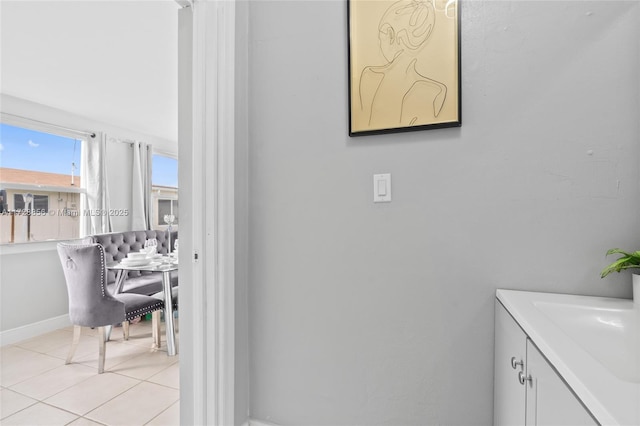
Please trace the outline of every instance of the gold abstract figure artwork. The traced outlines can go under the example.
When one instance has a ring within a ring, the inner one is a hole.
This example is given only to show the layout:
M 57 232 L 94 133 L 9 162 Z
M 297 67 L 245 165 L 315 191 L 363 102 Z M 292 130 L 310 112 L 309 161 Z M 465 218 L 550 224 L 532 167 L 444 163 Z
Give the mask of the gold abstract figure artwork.
M 412 130 L 431 125 L 450 127 L 459 125 L 459 100 L 457 4 L 454 0 L 438 4 L 435 0 L 408 0 L 392 1 L 370 0 L 350 0 L 351 134 L 389 130 Z

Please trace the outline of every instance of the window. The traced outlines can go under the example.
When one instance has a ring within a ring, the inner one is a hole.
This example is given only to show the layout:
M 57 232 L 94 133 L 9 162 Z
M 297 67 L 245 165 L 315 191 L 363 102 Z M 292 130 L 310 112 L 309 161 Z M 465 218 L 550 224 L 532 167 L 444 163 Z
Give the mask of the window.
M 0 243 L 11 243 L 79 238 L 80 234 L 80 218 L 78 214 L 80 199 L 85 193 L 80 178 L 82 144 L 86 140 L 84 136 L 74 136 L 71 131 L 50 131 L 56 126 L 50 126 L 24 119 L 11 119 L 8 114 L 3 113 L 0 125 L 0 193 L 2 197 L 0 208 Z
M 178 188 L 178 159 L 158 154 L 154 154 L 152 158 L 152 186 L 158 186 L 174 188 Z
M 6 190 L 2 189 L 1 191 L 0 189 L 0 213 L 4 213 L 8 211 L 8 203 L 7 194 Z
M 168 226 L 164 219 L 165 215 L 172 214 L 175 219 L 172 225 L 174 227 L 178 225 L 178 160 L 174 158 L 154 153 L 152 161 L 152 195 L 154 212 L 153 217 L 154 222 L 152 225 L 153 229 L 164 229 Z
M 14 194 L 14 210 L 27 210 L 27 206 L 25 204 L 25 199 L 29 200 L 28 199 L 29 195 L 31 198 L 31 204 L 28 208 L 28 210 L 40 212 L 45 212 L 43 213 L 48 214 L 49 208 L 49 195 L 35 195 L 28 193 L 23 194 Z
M 158 199 L 158 217 L 157 219 L 159 224 L 166 223 L 164 219 L 164 215 L 174 215 L 175 221 L 174 219 L 173 225 L 178 225 L 178 200 L 162 199 Z

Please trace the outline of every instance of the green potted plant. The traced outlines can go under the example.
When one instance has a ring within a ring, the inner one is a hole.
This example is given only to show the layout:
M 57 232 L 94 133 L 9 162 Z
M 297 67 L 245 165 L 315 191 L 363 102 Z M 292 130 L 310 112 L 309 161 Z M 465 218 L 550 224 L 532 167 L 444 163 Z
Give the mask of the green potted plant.
M 606 255 L 618 254 L 621 255 L 618 259 L 603 269 L 601 273 L 601 279 L 613 272 L 619 272 L 630 269 L 633 273 L 632 277 L 633 289 L 633 296 L 635 307 L 640 310 L 640 251 L 629 252 L 616 248 L 607 251 Z

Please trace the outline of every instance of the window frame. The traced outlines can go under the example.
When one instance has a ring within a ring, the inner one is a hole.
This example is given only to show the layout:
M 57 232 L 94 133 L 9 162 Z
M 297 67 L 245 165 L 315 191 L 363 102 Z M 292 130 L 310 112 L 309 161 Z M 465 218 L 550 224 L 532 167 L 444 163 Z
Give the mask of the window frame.
M 166 201 L 170 203 L 170 214 L 173 214 L 177 220 L 171 226 L 179 226 L 179 215 L 177 214 L 179 210 L 178 205 L 177 205 L 179 201 L 178 197 L 164 196 L 158 196 L 156 199 L 158 207 L 157 215 L 158 223 L 163 226 L 168 226 L 164 222 L 164 214 L 161 218 L 160 206 L 160 202 Z M 174 211 L 174 205 L 175 207 L 175 214 Z
M 91 143 L 93 132 L 88 132 L 70 129 L 60 125 L 48 123 L 27 117 L 15 115 L 10 113 L 0 112 L 0 123 L 37 132 L 46 133 L 66 138 L 75 139 L 80 141 L 80 165 L 78 177 L 81 175 L 84 146 L 87 143 Z M 60 187 L 36 184 L 10 183 L 2 184 L 2 189 L 27 192 L 60 192 Z M 75 240 L 75 237 L 67 238 L 11 242 L 0 242 L 0 255 L 8 248 L 27 245 L 44 245 L 48 246 L 63 241 Z M 64 192 L 69 193 L 79 194 L 80 198 L 86 197 L 86 182 L 81 181 L 81 186 L 65 188 Z M 78 239 L 82 237 L 81 220 L 78 224 Z M 35 199 L 33 208 L 35 209 Z M 49 199 L 48 206 L 51 204 Z
M 33 200 L 32 205 L 30 211 L 38 210 L 42 210 L 48 213 L 49 209 L 49 200 L 50 196 L 41 194 L 33 194 Z M 21 210 L 25 210 L 24 200 L 20 200 L 21 204 L 20 205 L 20 209 L 17 204 L 18 199 L 19 201 L 18 195 L 22 199 L 23 194 L 14 193 L 13 208 L 16 211 Z M 40 202 L 41 201 L 46 198 L 46 208 L 41 208 L 36 205 L 36 198 L 39 198 Z

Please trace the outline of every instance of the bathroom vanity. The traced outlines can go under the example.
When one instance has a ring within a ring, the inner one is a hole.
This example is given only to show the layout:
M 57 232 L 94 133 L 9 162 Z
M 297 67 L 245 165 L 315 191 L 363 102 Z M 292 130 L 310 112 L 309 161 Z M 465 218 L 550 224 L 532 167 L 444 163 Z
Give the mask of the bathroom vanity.
M 498 290 L 496 294 L 495 317 L 494 425 L 610 425 L 640 425 L 640 316 L 634 309 L 631 300 L 505 290 Z

